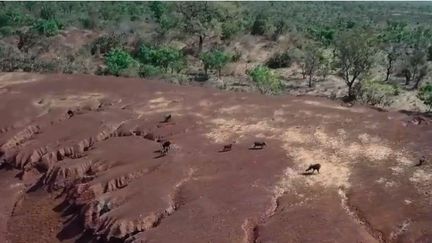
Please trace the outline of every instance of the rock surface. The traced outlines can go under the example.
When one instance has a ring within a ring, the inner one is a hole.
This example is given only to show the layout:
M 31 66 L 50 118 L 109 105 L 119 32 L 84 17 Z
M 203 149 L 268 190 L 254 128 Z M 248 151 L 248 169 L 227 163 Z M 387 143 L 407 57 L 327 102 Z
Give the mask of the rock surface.
M 395 111 L 383 112 L 360 106 L 346 107 L 326 99 L 307 97 L 271 97 L 248 93 L 222 92 L 210 89 L 169 85 L 158 81 L 77 75 L 58 75 L 2 74 L 0 78 L 0 115 L 0 157 L 5 165 L 19 169 L 23 187 L 40 193 L 25 197 L 16 210 L 24 214 L 5 216 L 16 196 L 5 189 L 13 180 L 0 179 L 6 200 L 0 204 L 0 234 L 5 231 L 7 219 L 9 241 L 23 242 L 29 239 L 42 242 L 206 242 L 432 242 L 432 166 L 430 162 L 418 167 L 414 166 L 421 155 L 431 158 L 432 131 L 430 122 L 411 124 L 412 117 Z M 320 173 L 308 174 L 303 171 L 312 163 L 321 163 Z M 160 152 L 160 140 L 172 142 L 171 148 L 164 157 Z M 258 140 L 267 142 L 265 149 L 251 149 L 251 145 Z M 234 143 L 231 152 L 220 152 L 224 144 Z M 39 217 L 47 221 L 36 228 L 33 224 Z M 168 112 L 173 119 L 167 123 L 161 122 Z M 51 196 L 42 196 L 43 190 L 49 191 Z

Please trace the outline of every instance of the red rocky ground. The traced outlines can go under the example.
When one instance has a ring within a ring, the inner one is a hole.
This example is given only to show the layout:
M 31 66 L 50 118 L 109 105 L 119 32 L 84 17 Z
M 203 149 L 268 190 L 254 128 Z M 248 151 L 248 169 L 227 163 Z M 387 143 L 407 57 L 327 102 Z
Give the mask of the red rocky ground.
M 195 87 L 180 87 L 157 81 L 78 75 L 41 75 L 17 74 L 0 74 L 0 153 L 3 164 L 0 181 L 0 238 L 1 242 L 257 242 L 432 242 L 432 161 L 420 167 L 414 166 L 422 154 L 431 157 L 432 129 L 427 119 L 419 124 L 411 123 L 412 117 L 400 112 L 380 112 L 363 106 L 345 107 L 326 99 L 307 97 L 271 97 L 248 93 L 233 93 Z M 174 144 L 166 156 L 160 157 L 158 138 L 167 139 Z M 303 174 L 310 163 L 321 163 L 320 174 Z M 264 140 L 268 144 L 263 150 L 249 150 L 255 140 Z M 221 153 L 222 145 L 234 142 L 232 151 Z M 173 114 L 169 123 L 160 123 L 166 113 Z M 67 113 L 68 109 L 75 113 L 71 118 Z

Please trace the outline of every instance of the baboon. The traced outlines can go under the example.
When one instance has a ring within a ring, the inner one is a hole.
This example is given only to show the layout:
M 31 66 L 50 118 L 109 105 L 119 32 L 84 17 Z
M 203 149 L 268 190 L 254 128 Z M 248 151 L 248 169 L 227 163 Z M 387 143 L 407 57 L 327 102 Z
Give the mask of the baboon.
M 418 164 L 414 165 L 416 166 L 420 166 L 423 165 L 426 161 L 426 157 L 424 156 L 422 156 L 419 160 Z
M 72 110 L 68 110 L 67 113 L 68 116 L 71 117 L 75 114 L 74 113 Z
M 224 145 L 222 152 L 226 152 L 231 151 L 232 147 L 232 144 L 227 144 L 229 145 Z
M 312 173 L 314 173 L 315 169 L 319 174 L 319 172 L 321 165 L 319 164 L 313 164 L 311 165 L 310 165 L 308 169 L 305 170 L 307 171 L 312 170 Z
M 172 117 L 171 114 L 167 114 L 166 116 L 165 114 L 164 121 L 163 119 L 162 123 L 166 123 L 170 121 Z
M 255 141 L 253 147 L 251 147 L 255 149 L 256 148 L 263 149 L 264 146 L 266 146 L 266 143 L 262 141 Z

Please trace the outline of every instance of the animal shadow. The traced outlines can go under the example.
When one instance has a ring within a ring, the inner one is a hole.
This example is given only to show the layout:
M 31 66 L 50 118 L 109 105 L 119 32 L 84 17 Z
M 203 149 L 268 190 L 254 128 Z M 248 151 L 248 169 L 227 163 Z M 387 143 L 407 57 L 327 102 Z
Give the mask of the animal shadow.
M 161 158 L 166 156 L 166 154 L 162 153 L 161 154 L 153 158 L 156 159 Z
M 312 172 L 304 172 L 300 174 L 306 176 L 311 176 L 315 174 Z
M 251 147 L 247 149 L 251 150 L 261 150 L 264 148 L 262 147 Z

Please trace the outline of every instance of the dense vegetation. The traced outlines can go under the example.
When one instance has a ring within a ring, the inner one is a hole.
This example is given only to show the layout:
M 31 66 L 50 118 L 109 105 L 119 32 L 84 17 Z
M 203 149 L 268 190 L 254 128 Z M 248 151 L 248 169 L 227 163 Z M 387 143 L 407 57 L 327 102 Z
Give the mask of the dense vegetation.
M 430 106 L 429 84 L 423 84 L 431 78 L 429 67 L 432 60 L 432 28 L 430 27 L 432 4 L 425 2 L 220 2 L 0 2 L 0 71 L 25 71 L 107 74 L 122 76 L 149 77 L 161 76 L 170 77 L 205 75 L 206 79 L 223 79 L 231 74 L 222 72 L 228 65 L 243 62 L 251 63 L 244 74 L 258 89 L 266 93 L 279 93 L 288 87 L 283 83 L 288 79 L 279 77 L 278 71 L 284 69 L 299 69 L 306 86 L 313 89 L 317 82 L 324 81 L 331 75 L 345 81 L 348 97 L 369 103 L 390 103 L 388 97 L 397 95 L 402 90 L 420 91 L 417 96 L 426 104 Z M 269 58 L 258 63 L 247 60 L 248 50 L 236 50 L 234 43 L 246 36 L 258 38 L 276 47 L 284 38 L 290 38 L 290 45 L 273 51 Z M 47 58 L 45 54 L 53 51 L 50 44 L 73 27 L 98 35 L 78 50 L 53 53 L 56 58 Z

